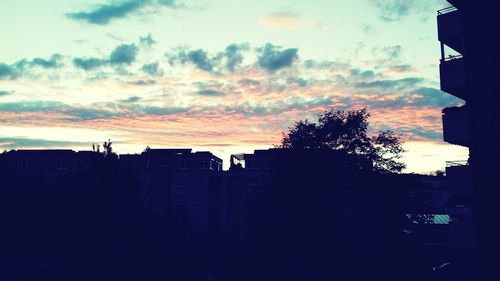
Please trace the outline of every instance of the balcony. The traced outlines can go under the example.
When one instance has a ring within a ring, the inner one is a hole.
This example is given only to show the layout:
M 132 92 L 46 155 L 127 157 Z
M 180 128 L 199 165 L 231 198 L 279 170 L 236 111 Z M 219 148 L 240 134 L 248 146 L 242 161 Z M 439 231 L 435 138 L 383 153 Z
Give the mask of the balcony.
M 449 7 L 438 11 L 437 21 L 438 27 L 438 39 L 441 43 L 445 44 L 449 47 L 462 54 L 464 54 L 464 39 L 463 33 L 461 12 L 454 7 Z
M 452 107 L 444 108 L 442 112 L 443 132 L 443 138 L 445 142 L 452 144 L 464 146 L 469 146 L 469 115 L 466 106 L 460 107 Z
M 448 161 L 446 164 L 446 177 L 450 195 L 454 196 L 458 198 L 465 196 L 472 196 L 472 179 L 470 166 L 468 165 L 466 161 Z M 459 204 L 462 202 L 457 202 L 455 203 Z
M 440 78 L 441 90 L 446 92 L 459 98 L 466 100 L 465 81 L 465 67 L 464 58 L 461 56 L 451 56 L 441 60 L 440 67 Z

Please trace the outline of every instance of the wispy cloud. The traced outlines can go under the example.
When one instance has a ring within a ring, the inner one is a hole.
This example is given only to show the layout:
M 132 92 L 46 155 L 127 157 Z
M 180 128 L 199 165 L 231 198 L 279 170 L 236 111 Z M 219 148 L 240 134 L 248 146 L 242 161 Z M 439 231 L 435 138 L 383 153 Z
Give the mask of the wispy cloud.
M 107 65 L 116 66 L 125 65 L 129 65 L 133 63 L 136 59 L 139 52 L 139 48 L 134 44 L 121 44 L 112 51 L 109 56 L 104 58 L 88 57 L 77 57 L 73 59 L 74 66 L 83 70 L 88 71 L 94 70 Z
M 132 96 L 126 99 L 120 101 L 122 102 L 127 103 L 134 103 L 140 101 L 142 98 L 138 96 Z
M 159 62 L 153 62 L 155 63 L 144 64 L 141 68 L 141 69 L 143 72 L 152 76 L 159 76 L 163 75 L 163 71 L 159 66 Z
M 262 18 L 262 23 L 265 27 L 273 29 L 298 30 L 308 28 L 314 26 L 313 23 L 302 18 L 301 14 L 297 12 L 287 11 L 277 11 L 279 12 L 274 12 L 267 15 Z
M 399 21 L 408 16 L 412 14 L 419 14 L 426 13 L 435 9 L 439 4 L 444 2 L 441 0 L 421 0 L 417 1 L 409 0 L 369 0 L 370 4 L 374 5 L 378 9 L 379 13 L 379 18 L 384 21 L 389 22 L 394 22 Z
M 151 34 L 148 34 L 148 35 L 144 37 L 140 37 L 140 44 L 151 48 L 154 44 L 158 43 L 153 39 Z
M 0 97 L 2 97 L 10 95 L 12 92 L 8 91 L 0 90 Z
M 208 96 L 220 96 L 218 97 L 224 96 L 227 94 L 223 92 L 218 90 L 210 89 L 204 89 L 202 90 L 196 91 L 195 93 L 199 95 Z
M 373 35 L 374 34 L 376 33 L 376 30 L 374 26 L 369 24 L 364 23 L 360 25 L 360 28 L 364 33 Z
M 128 83 L 133 85 L 142 86 L 152 85 L 156 84 L 156 80 L 155 80 L 149 79 L 151 80 L 139 80 L 129 81 Z
M 161 8 L 159 7 L 178 8 L 177 1 L 171 0 L 127 0 L 123 1 L 112 1 L 106 4 L 97 5 L 92 8 L 85 11 L 73 12 L 65 15 L 70 19 L 98 25 L 106 25 L 117 19 L 125 18 L 139 12 L 146 7 L 154 7 Z
M 0 137 L 0 146 L 4 149 L 28 148 L 51 147 L 69 147 L 85 145 L 89 145 L 89 142 L 65 141 L 59 141 L 43 139 L 39 139 L 20 137 Z
M 5 79 L 16 79 L 24 74 L 28 71 L 34 68 L 40 67 L 44 69 L 52 69 L 59 68 L 63 66 L 62 59 L 63 61 L 63 56 L 59 54 L 54 54 L 48 59 L 38 57 L 31 59 L 23 59 L 16 62 L 10 65 L 4 63 L 0 63 L 0 80 Z
M 73 59 L 73 63 L 75 67 L 88 71 L 90 71 L 101 67 L 107 64 L 109 62 L 108 61 L 104 59 L 95 58 L 89 57 L 91 58 L 78 58 L 78 57 Z

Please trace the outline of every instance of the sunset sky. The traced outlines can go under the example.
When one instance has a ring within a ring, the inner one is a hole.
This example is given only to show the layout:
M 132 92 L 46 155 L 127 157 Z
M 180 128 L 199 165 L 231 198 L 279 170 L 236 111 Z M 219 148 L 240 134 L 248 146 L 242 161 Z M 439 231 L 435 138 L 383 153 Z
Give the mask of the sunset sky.
M 249 152 L 257 148 L 267 148 L 279 143 L 283 131 L 299 119 L 315 119 L 318 114 L 330 108 L 353 109 L 366 107 L 372 113 L 370 132 L 389 129 L 404 135 L 406 172 L 429 172 L 444 168 L 446 160 L 467 159 L 468 149 L 442 142 L 441 108 L 460 104 L 464 101 L 439 91 L 439 43 L 437 39 L 436 10 L 449 6 L 445 0 L 255 0 L 251 1 L 225 0 L 97 0 L 62 1 L 58 0 L 2 0 L 0 6 L 0 149 L 66 148 L 89 150 L 92 143 L 111 139 L 118 154 L 141 152 L 144 148 L 189 147 L 198 150 L 209 150 L 227 162 L 231 153 Z

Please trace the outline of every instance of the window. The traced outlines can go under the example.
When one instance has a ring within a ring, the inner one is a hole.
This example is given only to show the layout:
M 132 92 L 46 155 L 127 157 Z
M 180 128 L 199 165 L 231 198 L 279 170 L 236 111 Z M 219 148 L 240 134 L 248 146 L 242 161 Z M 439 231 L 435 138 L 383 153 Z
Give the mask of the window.
M 175 178 L 175 186 L 178 187 L 186 187 L 188 184 L 188 178 L 186 177 L 179 177 Z
M 65 168 L 63 161 L 59 160 L 56 162 L 56 169 L 59 170 L 64 170 Z
M 208 170 L 209 168 L 209 161 L 207 160 L 198 160 L 198 169 Z
M 179 168 L 182 169 L 189 169 L 190 167 L 190 163 L 188 159 L 180 159 L 179 162 Z
M 259 169 L 260 163 L 260 161 L 255 159 L 247 159 L 249 160 L 245 160 L 245 168 L 250 169 Z
M 168 166 L 168 160 L 164 159 L 162 159 L 158 161 L 158 165 L 159 167 L 168 168 L 169 164 Z
M 248 182 L 248 184 L 254 186 L 258 184 L 258 178 L 256 177 L 249 177 Z
M 204 178 L 199 177 L 195 179 L 195 184 L 198 186 L 202 186 L 206 185 L 206 179 Z

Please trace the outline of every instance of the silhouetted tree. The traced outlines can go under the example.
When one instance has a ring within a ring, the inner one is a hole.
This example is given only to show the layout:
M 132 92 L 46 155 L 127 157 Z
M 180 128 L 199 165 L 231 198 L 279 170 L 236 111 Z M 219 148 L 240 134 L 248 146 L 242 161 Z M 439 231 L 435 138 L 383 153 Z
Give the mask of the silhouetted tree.
M 112 147 L 112 143 L 109 138 L 107 142 L 105 141 L 103 144 L 104 151 L 103 152 L 105 157 L 108 157 L 112 155 L 113 154 Z
M 305 120 L 300 120 L 284 134 L 281 143 L 278 147 L 283 148 L 318 149 L 324 149 L 343 150 L 350 154 L 357 155 L 364 159 L 372 161 L 374 170 L 380 172 L 400 172 L 405 168 L 405 164 L 399 161 L 404 150 L 401 145 L 400 136 L 395 134 L 390 130 L 382 131 L 373 136 L 369 136 L 367 131 L 369 124 L 368 119 L 370 115 L 365 108 L 358 110 L 352 110 L 348 111 L 331 109 L 320 115 L 316 123 Z

